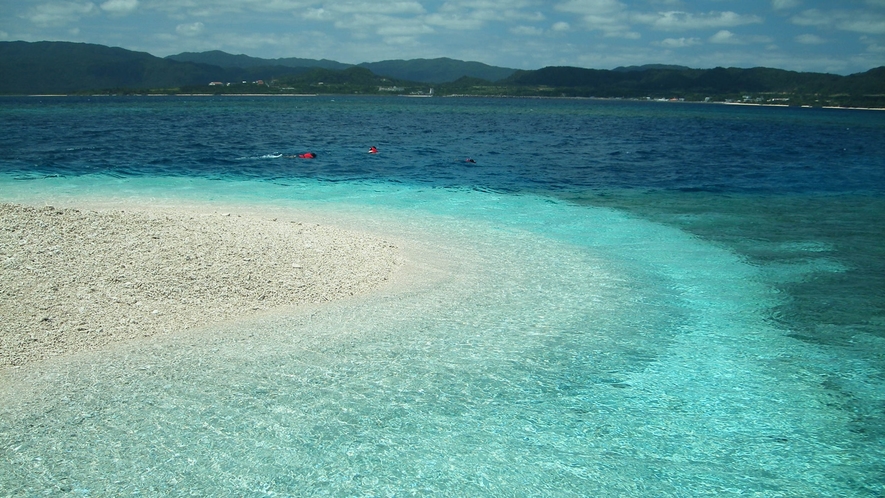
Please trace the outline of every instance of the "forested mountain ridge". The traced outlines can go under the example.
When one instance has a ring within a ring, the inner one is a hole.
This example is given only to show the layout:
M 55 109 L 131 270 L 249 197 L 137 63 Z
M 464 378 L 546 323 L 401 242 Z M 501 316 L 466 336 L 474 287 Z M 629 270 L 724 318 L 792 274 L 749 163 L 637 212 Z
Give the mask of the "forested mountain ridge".
M 520 71 L 498 83 L 520 86 L 543 86 L 580 89 L 598 96 L 642 97 L 650 92 L 667 91 L 716 94 L 742 92 L 833 93 L 842 92 L 864 94 L 885 93 L 885 66 L 867 72 L 844 76 L 822 73 L 798 72 L 760 67 L 747 69 L 735 68 L 692 69 L 688 68 L 634 70 L 630 71 L 585 69 L 572 67 L 547 67 L 533 71 Z
M 515 70 L 444 58 L 378 62 L 349 65 L 326 60 L 296 59 L 262 59 L 216 51 L 159 58 L 147 53 L 97 45 L 65 42 L 0 42 L 0 94 L 101 93 L 188 93 L 233 94 L 252 93 L 275 94 L 297 93 L 380 94 L 583 97 L 730 101 L 800 105 L 885 107 L 885 66 L 846 76 L 832 74 L 799 72 L 768 68 L 731 68 L 693 69 L 681 66 L 652 65 L 605 70 L 570 67 L 547 67 L 536 70 Z
M 817 105 L 885 107 L 885 65 L 862 73 L 845 76 L 823 73 L 799 72 L 760 67 L 747 69 L 718 67 L 710 69 L 671 68 L 653 68 L 642 70 L 600 70 L 571 67 L 547 67 L 532 71 L 518 71 L 508 78 L 494 83 L 499 87 L 520 89 L 522 94 L 558 96 L 612 98 L 672 98 L 690 100 L 736 101 L 758 103 L 776 103 L 798 105 Z
M 191 85 L 205 85 L 214 81 L 238 81 L 258 79 L 267 74 L 294 74 L 305 69 L 289 68 L 224 68 L 212 65 L 162 59 L 146 53 L 99 45 L 63 42 L 0 42 L 0 94 L 26 94 L 67 93 L 116 89 L 154 89 L 173 88 Z
M 352 66 L 351 64 L 346 64 L 335 61 L 324 59 L 285 58 L 267 59 L 253 57 L 242 54 L 234 55 L 218 50 L 205 52 L 186 52 L 165 57 L 166 59 L 182 62 L 191 62 L 218 66 L 224 68 L 244 68 L 267 67 L 320 68 L 342 70 Z
M 468 62 L 447 58 L 429 59 L 391 60 L 369 63 L 360 63 L 359 67 L 364 67 L 378 75 L 417 82 L 438 84 L 455 81 L 463 77 L 472 77 L 494 82 L 510 76 L 518 70 L 514 69 L 492 66 L 477 62 Z
M 320 60 L 296 58 L 266 59 L 256 58 L 244 55 L 232 55 L 218 50 L 199 53 L 184 53 L 166 57 L 172 60 L 210 64 L 228 68 L 248 68 L 266 66 L 304 67 L 342 70 L 355 66 L 366 68 L 380 76 L 416 82 L 437 84 L 454 81 L 465 76 L 478 78 L 491 81 L 496 81 L 512 75 L 516 69 L 491 66 L 477 62 L 468 62 L 447 58 L 400 60 L 388 60 L 376 62 L 365 62 L 353 65 L 324 59 Z

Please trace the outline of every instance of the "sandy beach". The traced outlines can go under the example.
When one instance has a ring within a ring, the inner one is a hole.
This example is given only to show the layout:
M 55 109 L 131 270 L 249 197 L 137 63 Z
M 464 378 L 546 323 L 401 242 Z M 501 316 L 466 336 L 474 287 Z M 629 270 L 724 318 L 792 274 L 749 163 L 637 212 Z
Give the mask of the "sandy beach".
M 99 348 L 114 342 L 199 327 L 277 308 L 330 301 L 369 292 L 386 283 L 404 261 L 397 246 L 374 236 L 293 220 L 223 212 L 199 213 L 178 210 L 54 208 L 0 203 L 0 368 L 13 367 L 54 356 Z

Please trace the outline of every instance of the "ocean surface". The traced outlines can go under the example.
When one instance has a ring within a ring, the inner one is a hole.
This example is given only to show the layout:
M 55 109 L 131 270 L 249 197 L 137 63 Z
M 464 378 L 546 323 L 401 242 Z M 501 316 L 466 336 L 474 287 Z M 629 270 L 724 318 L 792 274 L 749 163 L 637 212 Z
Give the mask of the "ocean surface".
M 599 100 L 337 97 L 56 97 L 0 98 L 0 202 L 70 205 L 97 199 L 152 204 L 192 203 L 286 211 L 407 241 L 445 256 L 435 285 L 217 326 L 203 335 L 182 337 L 67 358 L 0 380 L 0 496 L 685 496 L 885 496 L 885 112 Z M 311 161 L 284 157 L 308 150 L 319 156 Z

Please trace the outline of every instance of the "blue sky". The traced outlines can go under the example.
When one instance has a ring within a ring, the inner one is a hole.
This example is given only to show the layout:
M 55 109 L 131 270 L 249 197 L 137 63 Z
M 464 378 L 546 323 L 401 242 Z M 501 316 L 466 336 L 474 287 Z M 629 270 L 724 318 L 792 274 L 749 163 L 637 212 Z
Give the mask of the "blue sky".
M 653 63 L 679 64 L 696 68 L 764 66 L 794 70 L 850 74 L 885 65 L 885 0 L 637 0 L 395 0 L 391 1 L 235 0 L 0 0 L 0 41 L 71 41 L 103 44 L 165 56 L 182 52 L 217 50 L 266 58 L 293 57 L 336 60 L 347 63 L 374 62 L 379 60 L 447 57 L 521 69 L 560 65 L 605 69 Z

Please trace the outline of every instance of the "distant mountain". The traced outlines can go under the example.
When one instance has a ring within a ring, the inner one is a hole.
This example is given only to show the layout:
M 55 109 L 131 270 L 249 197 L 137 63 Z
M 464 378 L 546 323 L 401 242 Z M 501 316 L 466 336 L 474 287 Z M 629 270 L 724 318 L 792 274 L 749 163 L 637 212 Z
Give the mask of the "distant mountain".
M 497 81 L 511 76 L 517 70 L 507 68 L 491 66 L 477 62 L 467 62 L 446 58 L 438 58 L 434 59 L 391 60 L 369 63 L 362 63 L 358 66 L 366 68 L 378 75 L 412 81 L 435 84 L 454 81 L 466 76 L 491 81 Z
M 352 66 L 352 65 L 325 59 L 319 60 L 311 59 L 291 58 L 266 59 L 247 56 L 242 54 L 234 55 L 221 51 L 210 51 L 201 53 L 187 52 L 166 57 L 166 59 L 182 62 L 189 62 L 213 65 L 225 68 L 248 68 L 276 66 L 302 68 L 320 68 L 342 70 Z
M 262 68 L 230 69 L 212 65 L 163 59 L 146 53 L 91 44 L 60 42 L 0 42 L 0 94 L 17 94 L 66 93 L 90 90 L 171 88 L 191 85 L 206 85 L 213 81 L 243 81 L 297 73 L 299 69 L 282 67 Z
M 396 79 L 435 84 L 454 81 L 465 76 L 495 81 L 505 78 L 514 73 L 515 69 L 491 66 L 477 62 L 467 62 L 446 58 L 431 59 L 391 60 L 376 62 L 366 62 L 356 65 L 368 69 L 378 75 Z M 267 59 L 257 58 L 244 55 L 232 55 L 219 50 L 199 53 L 183 53 L 166 57 L 170 60 L 216 65 L 225 68 L 250 68 L 272 66 L 320 68 L 338 70 L 343 70 L 353 66 L 335 61 L 295 58 Z
M 613 71 L 626 72 L 638 71 L 655 70 L 685 70 L 690 69 L 689 67 L 676 65 L 656 64 L 646 64 L 648 65 L 634 66 L 620 66 L 613 69 Z
M 499 83 L 521 87 L 546 87 L 569 90 L 570 95 L 606 97 L 640 97 L 665 94 L 703 94 L 718 95 L 742 93 L 784 93 L 834 95 L 842 93 L 860 96 L 870 94 L 885 94 L 885 68 L 879 68 L 863 73 L 847 76 L 819 73 L 805 73 L 767 68 L 754 68 L 748 69 L 719 67 L 711 69 L 662 69 L 652 66 L 647 69 L 612 71 L 565 67 L 548 67 L 533 71 L 519 71 Z
M 689 100 L 768 102 L 787 102 L 793 105 L 833 105 L 867 107 L 885 107 L 885 66 L 847 76 L 819 73 L 806 73 L 767 68 L 734 68 L 692 69 L 680 66 L 654 65 L 601 70 L 572 67 L 547 67 L 536 70 L 515 70 L 444 58 L 382 61 L 351 66 L 334 62 L 303 59 L 261 59 L 215 51 L 161 58 L 145 53 L 98 45 L 62 42 L 0 42 L 0 94 L 30 94 L 87 92 L 120 93 L 299 93 L 380 94 L 426 94 L 432 84 L 437 95 L 484 95 L 652 98 L 683 98 Z M 262 79 L 263 85 L 251 84 Z
M 845 77 L 845 81 L 846 91 L 851 94 L 885 97 L 885 65 L 862 73 L 853 74 Z
M 149 54 L 97 45 L 61 42 L 0 42 L 0 93 L 60 93 L 95 88 L 173 86 L 183 82 L 210 81 L 221 76 L 212 68 L 161 60 Z

